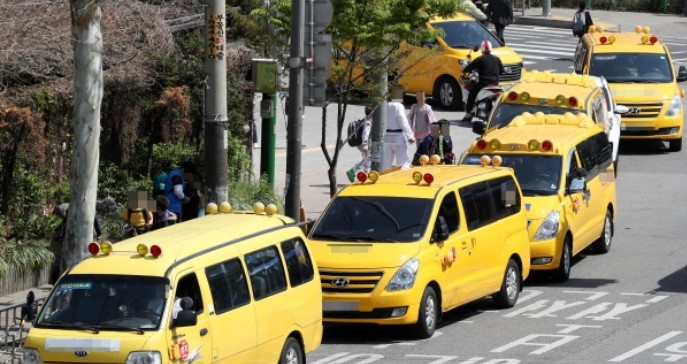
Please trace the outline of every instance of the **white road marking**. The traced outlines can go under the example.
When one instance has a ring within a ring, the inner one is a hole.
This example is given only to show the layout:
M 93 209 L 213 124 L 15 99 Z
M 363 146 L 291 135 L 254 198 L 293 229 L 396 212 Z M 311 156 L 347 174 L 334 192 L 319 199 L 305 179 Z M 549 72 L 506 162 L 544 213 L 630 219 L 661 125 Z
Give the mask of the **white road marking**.
M 667 334 L 648 342 L 625 353 L 615 357 L 609 360 L 611 362 L 620 362 L 635 355 L 644 351 L 659 344 L 672 338 L 682 333 L 682 331 L 672 331 Z

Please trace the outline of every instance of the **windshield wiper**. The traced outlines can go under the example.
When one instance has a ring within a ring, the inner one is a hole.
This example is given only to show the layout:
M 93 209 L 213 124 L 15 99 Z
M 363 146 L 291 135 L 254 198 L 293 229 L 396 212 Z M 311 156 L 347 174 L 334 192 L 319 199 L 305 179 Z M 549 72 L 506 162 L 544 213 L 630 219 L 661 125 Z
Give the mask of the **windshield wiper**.
M 349 239 L 349 236 L 340 234 L 323 233 L 321 234 L 313 234 L 312 238 L 315 239 L 319 238 L 330 239 L 341 240 L 345 240 Z
M 96 328 L 102 329 L 106 329 L 125 331 L 135 331 L 137 334 L 142 335 L 144 334 L 144 330 L 139 327 L 134 327 L 121 325 L 113 324 L 101 324 L 96 326 Z
M 79 325 L 67 322 L 61 321 L 43 321 L 38 324 L 39 326 L 42 325 L 50 327 L 56 327 L 66 329 L 70 329 L 85 330 L 90 331 L 95 334 L 99 334 L 100 330 L 96 327 L 87 325 Z
M 352 235 L 347 238 L 351 240 L 364 241 L 387 242 L 397 242 L 397 240 L 392 239 L 366 235 Z

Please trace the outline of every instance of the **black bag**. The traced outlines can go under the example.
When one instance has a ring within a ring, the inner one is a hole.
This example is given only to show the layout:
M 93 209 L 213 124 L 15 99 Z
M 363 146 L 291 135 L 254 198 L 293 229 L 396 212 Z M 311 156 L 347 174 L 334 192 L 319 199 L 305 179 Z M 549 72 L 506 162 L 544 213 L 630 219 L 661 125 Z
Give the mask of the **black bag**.
M 365 119 L 357 119 L 349 123 L 347 130 L 347 142 L 349 146 L 356 147 L 362 145 L 362 138 L 364 122 Z

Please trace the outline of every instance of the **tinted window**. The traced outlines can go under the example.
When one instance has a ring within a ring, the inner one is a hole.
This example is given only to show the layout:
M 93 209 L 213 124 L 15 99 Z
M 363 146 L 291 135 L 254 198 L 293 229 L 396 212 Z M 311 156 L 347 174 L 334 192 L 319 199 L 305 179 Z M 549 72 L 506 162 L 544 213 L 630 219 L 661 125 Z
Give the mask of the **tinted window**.
M 284 255 L 288 272 L 290 284 L 293 287 L 297 286 L 312 280 L 314 273 L 314 269 L 307 249 L 303 241 L 299 238 L 294 238 L 294 239 L 280 243 Z
M 443 216 L 446 220 L 449 229 L 449 233 L 452 233 L 458 230 L 459 224 L 459 215 L 457 201 L 455 193 L 452 191 L 446 195 L 442 201 L 439 212 L 439 216 Z
M 501 43 L 495 36 L 479 23 L 476 21 L 450 21 L 448 22 L 441 22 L 431 23 L 432 27 L 443 30 L 445 34 L 443 38 L 448 45 L 453 48 L 463 48 L 472 49 L 480 44 L 481 41 L 485 40 L 489 40 L 495 48 L 502 47 Z
M 493 180 L 487 181 L 491 195 L 495 208 L 496 218 L 499 219 L 519 212 L 520 208 L 520 195 L 517 189 L 515 182 L 512 177 L 506 176 Z
M 491 198 L 491 192 L 486 182 L 482 182 L 467 186 L 459 189 L 459 192 L 465 213 L 468 227 L 469 230 L 474 230 L 490 223 L 495 220 L 495 213 L 493 204 Z
M 561 178 L 562 160 L 561 156 L 557 155 L 527 154 L 501 154 L 503 167 L 512 167 L 520 184 L 523 195 L 528 196 L 551 195 L 556 194 L 558 190 Z M 462 163 L 467 164 L 479 165 L 482 154 L 469 154 Z
M 596 76 L 604 76 L 608 82 L 625 82 L 666 83 L 673 82 L 673 75 L 667 55 L 663 54 L 647 53 L 602 53 L 592 55 L 590 67 L 590 74 Z
M 612 147 L 609 143 L 605 133 L 599 133 L 582 142 L 576 147 L 580 157 L 583 166 L 587 171 L 587 179 L 591 179 L 599 173 L 599 169 L 608 165 L 612 160 Z
M 247 282 L 244 270 L 239 259 L 233 259 L 228 261 L 206 268 L 206 273 L 214 304 L 215 312 L 219 314 L 227 311 L 233 308 L 247 304 L 249 301 Z
M 286 289 L 286 283 L 284 269 L 280 256 L 276 247 L 272 246 L 258 251 L 247 254 L 245 256 L 246 265 L 248 270 L 255 300 L 258 300 Z
M 190 297 L 193 301 L 192 307 L 185 307 L 198 313 L 202 312 L 204 306 L 197 277 L 193 273 L 185 276 L 179 280 L 175 294 L 175 300 L 179 298 Z
M 311 234 L 312 238 L 320 240 L 356 242 L 411 242 L 419 240 L 425 233 L 434 203 L 433 199 L 427 199 L 404 197 L 390 197 L 368 196 L 343 197 L 339 196 L 333 199 L 318 220 Z

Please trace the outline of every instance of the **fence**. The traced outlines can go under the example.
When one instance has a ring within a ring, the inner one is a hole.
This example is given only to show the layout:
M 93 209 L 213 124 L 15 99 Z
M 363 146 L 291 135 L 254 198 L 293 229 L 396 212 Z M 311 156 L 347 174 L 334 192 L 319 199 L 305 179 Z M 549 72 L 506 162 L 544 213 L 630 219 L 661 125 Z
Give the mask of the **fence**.
M 19 270 L 13 267 L 9 267 L 7 275 L 0 277 L 0 297 L 9 295 L 21 291 L 48 284 L 50 276 L 50 266 L 49 265 L 27 270 Z
M 9 364 L 22 363 L 22 352 L 21 348 L 27 333 L 31 326 L 31 322 L 24 322 L 22 319 L 22 307 L 25 303 L 17 303 L 0 309 L 0 364 Z M 45 296 L 42 297 L 36 297 L 34 302 L 39 308 L 44 302 L 46 298 Z

